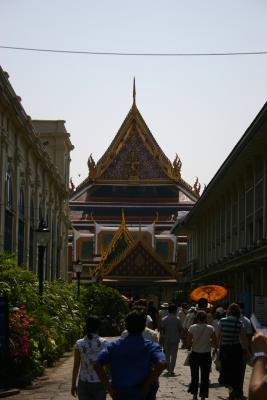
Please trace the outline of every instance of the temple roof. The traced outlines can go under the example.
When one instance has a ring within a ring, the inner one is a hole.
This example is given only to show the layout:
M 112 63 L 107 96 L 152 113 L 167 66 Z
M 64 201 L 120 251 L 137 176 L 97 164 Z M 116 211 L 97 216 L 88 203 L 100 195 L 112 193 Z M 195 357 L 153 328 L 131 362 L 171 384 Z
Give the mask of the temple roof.
M 105 270 L 109 266 L 115 263 L 119 259 L 120 259 L 123 254 L 134 242 L 134 241 L 129 231 L 126 226 L 124 216 L 124 212 L 122 215 L 122 222 L 119 228 L 116 232 L 107 249 L 102 252 L 99 267 L 101 270 Z
M 142 232 L 140 226 L 140 233 L 135 240 L 133 236 L 132 236 L 125 223 L 124 210 L 122 216 L 122 222 L 119 228 L 116 232 L 107 249 L 102 252 L 100 262 L 96 269 L 96 276 L 106 277 L 108 275 L 114 275 L 123 274 L 128 275 L 126 270 L 130 265 L 130 276 L 141 275 L 147 276 L 150 274 L 160 277 L 171 277 L 173 280 L 174 274 L 171 268 L 167 265 L 155 251 L 142 237 Z M 125 261 L 127 265 L 125 268 Z
M 134 96 L 134 100 L 131 108 L 117 133 L 109 146 L 96 164 L 91 154 L 88 159 L 88 167 L 89 175 L 76 189 L 72 194 L 71 198 L 76 200 L 79 195 L 84 189 L 89 188 L 97 184 L 126 184 L 130 185 L 153 184 L 176 184 L 188 194 L 192 195 L 194 202 L 199 196 L 199 191 L 185 182 L 181 177 L 181 162 L 177 154 L 172 164 L 165 154 L 150 131 L 136 105 Z
M 99 160 L 96 167 L 100 171 L 105 170 L 106 166 L 110 164 L 112 159 L 118 151 L 118 148 L 125 140 L 127 133 L 129 134 L 129 129 L 132 125 L 136 125 L 139 134 L 143 136 L 145 145 L 158 160 L 168 176 L 170 175 L 173 179 L 173 175 L 171 175 L 172 168 L 172 164 L 160 147 L 152 134 L 146 124 L 135 103 L 134 102 L 118 132 L 111 143 L 107 150 Z
M 150 245 L 146 244 L 145 241 L 140 238 L 123 251 L 124 252 L 111 263 L 102 268 L 100 266 L 100 275 L 106 278 L 107 276 L 112 277 L 116 276 L 132 277 L 150 277 L 165 278 L 171 279 L 175 278 L 175 273 L 167 263 L 163 261 Z

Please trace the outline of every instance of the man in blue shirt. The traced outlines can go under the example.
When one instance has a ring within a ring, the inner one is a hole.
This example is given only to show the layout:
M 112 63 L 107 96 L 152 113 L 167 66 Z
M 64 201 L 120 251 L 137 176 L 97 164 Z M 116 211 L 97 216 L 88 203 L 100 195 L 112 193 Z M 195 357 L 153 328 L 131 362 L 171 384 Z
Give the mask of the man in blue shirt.
M 98 356 L 94 367 L 100 379 L 106 386 L 112 398 L 118 400 L 155 400 L 158 387 L 158 378 L 166 366 L 165 356 L 158 344 L 143 338 L 142 333 L 145 328 L 146 322 L 146 315 L 138 311 L 132 311 L 126 318 L 125 322 L 128 332 L 128 336 L 110 343 L 107 348 L 100 352 Z M 109 378 L 103 366 L 109 365 L 111 377 L 111 383 L 109 383 Z

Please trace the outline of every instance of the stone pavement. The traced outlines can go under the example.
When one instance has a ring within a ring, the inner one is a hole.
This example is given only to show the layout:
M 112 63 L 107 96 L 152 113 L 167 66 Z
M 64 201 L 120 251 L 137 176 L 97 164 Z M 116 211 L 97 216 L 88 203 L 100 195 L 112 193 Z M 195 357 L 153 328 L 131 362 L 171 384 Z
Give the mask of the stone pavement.
M 54 368 L 46 369 L 44 376 L 36 380 L 32 388 L 25 390 L 21 390 L 19 394 L 12 396 L 14 400 L 69 400 L 74 399 L 70 394 L 73 359 L 72 353 L 66 353 L 64 356 Z M 192 395 L 187 392 L 187 388 L 190 381 L 190 368 L 182 365 L 188 351 L 179 349 L 178 353 L 177 364 L 175 371 L 176 375 L 175 377 L 167 377 L 163 374 L 160 378 L 160 388 L 157 395 L 157 400 L 192 400 Z M 225 400 L 228 398 L 227 389 L 218 385 L 218 374 L 214 367 L 210 376 L 211 386 L 209 395 L 209 399 L 214 400 Z M 247 395 L 248 389 L 248 384 L 251 372 L 251 368 L 247 366 L 244 388 L 245 395 Z

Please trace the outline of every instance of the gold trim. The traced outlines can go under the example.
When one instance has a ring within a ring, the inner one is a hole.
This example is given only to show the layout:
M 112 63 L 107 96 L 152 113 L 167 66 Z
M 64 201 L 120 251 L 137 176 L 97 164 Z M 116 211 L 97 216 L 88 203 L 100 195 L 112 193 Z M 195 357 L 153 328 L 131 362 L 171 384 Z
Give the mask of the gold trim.
M 112 251 L 113 251 L 117 241 L 119 240 L 122 235 L 124 236 L 127 243 L 129 245 L 133 243 L 133 239 L 129 231 L 126 226 L 125 222 L 124 211 L 122 211 L 122 220 L 121 224 L 119 228 L 114 235 L 107 249 L 102 251 L 101 256 L 101 260 L 99 265 L 101 268 L 101 265 L 107 258 Z
M 100 273 L 102 278 L 108 275 L 113 270 L 114 270 L 117 265 L 133 251 L 140 244 L 150 255 L 153 258 L 163 267 L 168 274 L 175 278 L 175 271 L 172 270 L 161 258 L 156 252 L 155 249 L 153 252 L 152 247 L 151 247 L 146 244 L 142 239 L 139 239 L 131 245 L 127 250 L 110 265 L 106 267 L 104 271 L 100 269 Z
M 186 190 L 195 197 L 199 197 L 199 193 L 181 178 L 181 168 L 182 164 L 180 159 L 177 154 L 173 163 L 168 158 L 163 151 L 150 131 L 136 105 L 134 101 L 132 106 L 121 126 L 111 143 L 100 159 L 95 163 L 91 154 L 88 161 L 89 176 L 76 188 L 76 192 L 84 187 L 86 183 L 125 183 L 129 184 L 152 183 L 176 183 Z M 145 146 L 151 155 L 159 165 L 166 177 L 162 178 L 146 179 L 140 179 L 136 177 L 129 176 L 129 179 L 103 179 L 102 176 L 112 162 L 123 146 L 127 143 L 127 139 L 131 132 L 134 126 L 136 128 Z

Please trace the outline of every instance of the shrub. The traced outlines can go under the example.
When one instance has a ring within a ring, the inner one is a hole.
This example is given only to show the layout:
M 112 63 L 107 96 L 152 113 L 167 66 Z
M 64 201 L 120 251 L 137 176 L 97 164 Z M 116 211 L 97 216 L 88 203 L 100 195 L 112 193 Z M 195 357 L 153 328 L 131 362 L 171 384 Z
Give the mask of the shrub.
M 124 328 L 124 319 L 129 310 L 127 304 L 118 291 L 112 288 L 99 284 L 94 284 L 85 290 L 81 298 L 82 305 L 85 309 L 84 314 L 88 315 L 93 314 L 97 315 L 101 318 L 102 324 L 100 334 L 106 336 L 112 336 L 119 335 Z
M 38 281 L 34 274 L 16 266 L 14 255 L 0 253 L 0 295 L 8 296 L 9 308 L 10 352 L 7 360 L 4 354 L 0 354 L 0 363 L 6 366 L 5 370 L 0 370 L 0 386 L 4 382 L 10 385 L 14 384 L 21 386 L 28 384 L 33 377 L 43 374 L 44 364 L 51 365 L 67 350 L 71 348 L 76 339 L 81 335 L 84 317 L 81 311 L 80 304 L 76 297 L 77 289 L 75 285 L 61 280 L 53 282 L 45 282 L 43 295 L 40 300 L 38 293 Z M 17 382 L 10 382 L 9 377 L 15 377 Z

